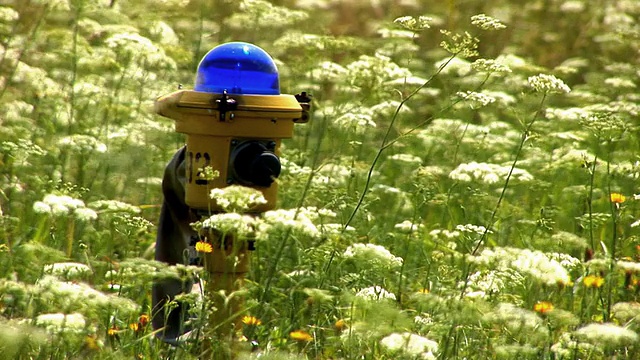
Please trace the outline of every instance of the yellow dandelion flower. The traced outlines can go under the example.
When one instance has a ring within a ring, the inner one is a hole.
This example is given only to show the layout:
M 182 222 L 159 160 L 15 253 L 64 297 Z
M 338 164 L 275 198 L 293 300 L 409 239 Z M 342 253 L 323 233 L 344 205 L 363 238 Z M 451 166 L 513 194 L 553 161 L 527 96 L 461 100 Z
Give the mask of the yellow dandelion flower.
M 589 276 L 584 277 L 583 281 L 584 285 L 588 288 L 600 288 L 604 283 L 604 278 L 603 278 L 599 276 L 591 275 L 587 275 Z
M 211 244 L 203 241 L 198 241 L 195 246 L 195 250 L 198 252 L 206 253 L 210 253 L 213 252 L 213 248 Z
M 112 327 L 107 330 L 107 334 L 110 336 L 116 336 L 118 334 L 119 330 L 117 327 Z
M 130 329 L 136 332 L 140 329 L 140 325 L 137 323 L 130 323 L 129 326 Z
M 290 334 L 289 335 L 291 339 L 298 341 L 302 341 L 309 342 L 313 340 L 313 337 L 308 333 L 302 330 L 295 330 L 297 331 L 290 332 Z
M 624 202 L 626 201 L 626 197 L 623 195 L 619 193 L 611 193 L 610 196 L 610 201 L 613 203 L 619 204 Z
M 247 315 L 242 318 L 242 323 L 249 326 L 257 326 L 262 324 L 261 320 L 253 316 L 252 316 Z
M 423 288 L 419 290 L 418 289 L 418 293 L 424 294 L 428 294 L 430 293 L 429 289 L 425 288 Z
M 347 327 L 346 323 L 344 319 L 340 319 L 335 322 L 334 326 L 338 331 L 342 331 L 343 330 Z
M 554 309 L 554 305 L 550 302 L 544 301 L 540 301 L 535 304 L 533 308 L 535 312 L 537 312 L 541 314 L 544 314 Z

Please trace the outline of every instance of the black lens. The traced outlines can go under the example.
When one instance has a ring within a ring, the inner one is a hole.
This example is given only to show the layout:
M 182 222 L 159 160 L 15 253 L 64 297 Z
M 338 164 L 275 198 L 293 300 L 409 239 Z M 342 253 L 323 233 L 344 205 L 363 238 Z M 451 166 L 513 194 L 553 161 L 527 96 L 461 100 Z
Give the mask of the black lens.
M 232 150 L 231 156 L 231 160 L 236 179 L 240 184 L 265 187 L 269 187 L 280 174 L 281 170 L 281 165 L 279 159 L 266 145 L 259 141 L 247 141 L 242 143 Z

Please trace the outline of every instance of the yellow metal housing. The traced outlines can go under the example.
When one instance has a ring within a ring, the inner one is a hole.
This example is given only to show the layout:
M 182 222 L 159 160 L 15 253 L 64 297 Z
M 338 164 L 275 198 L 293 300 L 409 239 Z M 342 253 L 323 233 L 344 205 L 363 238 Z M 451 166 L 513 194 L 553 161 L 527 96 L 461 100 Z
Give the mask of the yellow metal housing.
M 292 138 L 294 123 L 303 119 L 304 111 L 297 99 L 292 95 L 229 95 L 237 102 L 233 109 L 221 109 L 216 101 L 222 98 L 223 94 L 208 93 L 185 90 L 181 90 L 159 97 L 155 103 L 155 110 L 158 114 L 175 120 L 175 131 L 186 134 L 186 204 L 191 208 L 215 212 L 221 210 L 209 196 L 211 189 L 228 186 L 230 149 L 234 140 L 261 139 L 275 142 L 274 151 L 277 155 L 282 138 Z M 251 211 L 262 212 L 274 208 L 277 194 L 277 185 L 275 182 L 268 187 L 254 187 L 262 192 L 268 203 Z M 211 181 L 204 181 L 197 170 L 209 166 L 220 173 L 219 177 Z

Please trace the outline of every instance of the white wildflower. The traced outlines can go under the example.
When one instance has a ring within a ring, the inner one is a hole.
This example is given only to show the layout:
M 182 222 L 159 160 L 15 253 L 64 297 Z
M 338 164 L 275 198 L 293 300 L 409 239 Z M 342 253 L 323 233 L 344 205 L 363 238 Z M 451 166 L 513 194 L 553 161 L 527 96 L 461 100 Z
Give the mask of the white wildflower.
M 549 329 L 544 325 L 544 321 L 533 311 L 521 308 L 509 303 L 500 303 L 495 309 L 484 316 L 485 321 L 495 324 L 501 325 L 511 333 L 518 334 L 523 334 L 523 336 L 530 336 L 529 340 L 533 340 L 532 337 L 541 338 L 547 338 Z
M 487 233 L 493 233 L 493 231 L 489 230 L 487 231 L 486 227 L 485 227 L 481 225 L 466 224 L 464 225 L 458 225 L 456 226 L 456 230 L 461 232 L 464 233 L 472 233 L 480 235 L 482 235 L 486 232 Z
M 215 200 L 217 205 L 227 212 L 243 212 L 250 211 L 256 207 L 267 203 L 267 202 L 262 193 L 258 190 L 252 188 L 236 185 L 233 185 L 222 188 L 216 188 L 211 190 L 210 197 Z
M 42 297 L 43 301 L 52 306 L 60 306 L 69 309 L 73 309 L 82 312 L 91 313 L 101 309 L 117 310 L 128 314 L 139 312 L 139 306 L 131 300 L 112 295 L 107 295 L 93 288 L 88 284 L 80 282 L 67 282 L 58 280 L 55 276 L 46 275 L 38 281 L 34 287 L 34 291 Z
M 395 223 L 394 228 L 403 233 L 409 233 L 417 231 L 423 228 L 425 226 L 422 224 L 415 224 L 408 220 L 405 220 L 401 223 L 396 224 Z
M 511 166 L 504 166 L 495 164 L 471 162 L 458 165 L 458 167 L 449 173 L 449 178 L 460 181 L 469 182 L 475 180 L 479 180 L 487 184 L 492 184 L 504 181 L 511 170 Z M 532 181 L 534 178 L 530 173 L 523 169 L 517 168 L 513 168 L 511 175 L 511 180 L 516 180 L 524 182 Z
M 389 159 L 401 163 L 411 164 L 418 165 L 422 164 L 422 158 L 419 157 L 412 154 L 407 154 L 402 153 L 398 154 L 395 154 L 389 157 Z
M 560 7 L 560 11 L 564 13 L 579 13 L 585 10 L 585 8 L 586 4 L 581 0 L 569 0 L 564 2 L 563 2 L 561 6 Z
M 64 262 L 62 263 L 57 263 L 46 265 L 45 264 L 44 271 L 45 274 L 49 274 L 60 277 L 64 279 L 76 279 L 92 273 L 91 268 L 85 264 L 72 262 Z
M 476 26 L 483 30 L 499 30 L 507 28 L 501 21 L 492 17 L 488 16 L 484 14 L 479 14 L 471 17 L 471 23 Z
M 41 213 L 47 213 L 55 216 L 68 215 L 74 213 L 84 219 L 86 215 L 94 219 L 93 214 L 88 214 L 83 210 L 86 209 L 84 202 L 81 200 L 73 198 L 67 195 L 46 194 L 42 201 L 34 202 L 34 211 Z M 79 212 L 77 211 L 80 209 L 84 209 Z
M 613 305 L 611 309 L 613 314 L 615 318 L 623 323 L 632 322 L 637 324 L 640 323 L 640 303 L 636 302 L 620 302 Z
M 380 340 L 380 345 L 389 352 L 397 352 L 422 359 L 435 360 L 438 349 L 438 343 L 425 337 L 415 334 L 407 332 L 402 333 L 393 333 Z
M 628 345 L 637 344 L 640 338 L 636 332 L 611 323 L 591 323 L 579 329 L 574 332 L 577 338 L 586 342 L 606 348 L 615 348 Z
M 594 355 L 601 355 L 602 353 L 601 349 L 589 343 L 577 341 L 572 333 L 563 333 L 555 344 L 551 346 L 550 350 L 561 358 L 572 358 L 577 356 L 575 355 L 583 355 L 587 357 L 591 357 Z
M 177 67 L 173 59 L 167 56 L 162 49 L 156 46 L 151 40 L 136 33 L 125 32 L 112 35 L 112 36 L 106 39 L 105 43 L 107 47 L 112 49 L 125 58 L 125 60 L 140 62 L 148 66 L 173 69 Z
M 210 229 L 214 229 L 224 234 L 234 234 L 239 237 L 242 238 L 251 236 L 254 232 L 254 226 L 256 223 L 256 217 L 237 213 L 219 213 L 211 216 L 197 225 L 198 228 Z
M 406 78 L 411 76 L 411 72 L 407 69 L 399 66 L 388 57 L 377 53 L 375 56 L 362 55 L 359 59 L 347 65 L 346 68 L 347 72 L 346 77 L 351 85 L 357 88 L 364 89 L 377 89 L 382 87 L 387 82 L 393 80 Z
M 399 189 L 395 187 L 390 186 L 383 184 L 377 184 L 372 187 L 372 191 L 377 192 L 375 191 L 390 194 L 403 194 L 402 190 Z
M 86 327 L 86 322 L 84 316 L 78 313 L 67 314 L 59 313 L 51 313 L 47 314 L 38 315 L 35 319 L 35 324 L 38 326 L 45 327 L 47 331 L 54 334 L 63 333 L 81 333 L 85 331 Z
M 412 16 L 405 16 L 394 19 L 394 23 L 402 27 L 411 31 L 418 31 L 430 28 L 430 24 L 433 20 L 433 18 L 425 16 L 414 17 Z
M 95 220 L 98 218 L 98 214 L 92 209 L 84 207 L 79 207 L 81 208 L 76 208 L 73 212 L 74 217 L 79 220 L 82 221 L 88 221 Z
M 346 130 L 354 131 L 357 134 L 362 134 L 368 131 L 369 128 L 374 128 L 377 126 L 373 119 L 373 115 L 371 111 L 367 109 L 360 108 L 355 111 L 344 114 L 338 117 L 333 123 Z
M 271 210 L 263 213 L 256 223 L 256 239 L 268 240 L 271 234 L 282 232 L 290 229 L 305 236 L 312 237 L 317 237 L 320 233 L 313 220 L 319 218 L 318 209 L 311 207 L 306 208 L 292 209 L 281 209 Z
M 568 270 L 558 261 L 548 255 L 536 250 L 522 249 L 507 247 L 497 247 L 492 249 L 485 249 L 477 256 L 468 256 L 468 261 L 489 268 L 499 270 L 507 270 L 511 269 L 516 271 L 523 275 L 529 276 L 535 280 L 550 286 L 555 285 L 568 285 L 571 281 Z
M 403 259 L 395 256 L 384 247 L 380 245 L 358 243 L 349 246 L 344 252 L 343 257 L 349 259 L 353 259 L 359 263 L 368 266 L 387 268 L 395 268 L 402 265 Z
M 631 80 L 626 78 L 620 77 L 614 77 L 612 78 L 608 78 L 604 80 L 605 85 L 609 87 L 616 88 L 622 88 L 631 89 L 636 88 L 636 84 Z
M 513 71 L 507 66 L 501 63 L 494 59 L 485 59 L 481 58 L 476 60 L 471 64 L 471 68 L 476 71 L 480 72 L 499 73 L 509 73 Z
M 456 97 L 457 96 L 463 99 L 470 102 L 470 108 L 475 109 L 480 108 L 488 105 L 496 101 L 496 99 L 488 94 L 471 91 L 461 92 L 461 91 L 456 93 Z
M 371 301 L 393 300 L 393 301 L 397 300 L 394 294 L 389 292 L 385 289 L 379 286 L 373 286 L 371 287 L 363 288 L 356 293 L 356 297 Z
M 461 234 L 460 232 L 455 230 L 451 231 L 446 229 L 435 229 L 431 231 L 430 230 L 429 235 L 435 240 L 448 240 L 455 239 L 459 238 Z
M 319 63 L 317 67 L 309 72 L 307 75 L 313 79 L 323 82 L 343 82 L 345 78 L 347 71 L 344 67 L 334 62 L 328 61 L 324 61 Z
M 441 73 L 444 74 L 454 74 L 462 77 L 470 73 L 472 69 L 470 62 L 456 57 L 452 59 L 449 56 L 435 63 L 436 70 L 442 68 Z
M 18 12 L 13 9 L 9 7 L 4 6 L 0 6 L 0 23 L 9 23 L 18 20 L 20 16 Z
M 98 200 L 88 204 L 88 207 L 98 210 L 102 212 L 125 212 L 135 214 L 141 213 L 141 209 L 137 206 L 126 203 L 121 201 L 115 200 Z
M 635 273 L 640 274 L 640 262 L 636 262 L 620 260 L 615 264 L 622 270 Z
M 571 90 L 563 81 L 557 78 L 554 75 L 541 74 L 529 77 L 528 80 L 529 86 L 533 88 L 536 92 L 551 93 L 569 93 Z
M 58 144 L 64 147 L 68 147 L 74 150 L 81 152 L 89 152 L 94 151 L 100 153 L 105 153 L 107 150 L 107 146 L 96 138 L 92 136 L 88 135 L 75 134 L 61 138 L 58 142 Z
M 154 21 L 149 28 L 149 33 L 155 38 L 162 44 L 167 45 L 179 45 L 179 38 L 173 29 L 170 25 L 163 21 Z

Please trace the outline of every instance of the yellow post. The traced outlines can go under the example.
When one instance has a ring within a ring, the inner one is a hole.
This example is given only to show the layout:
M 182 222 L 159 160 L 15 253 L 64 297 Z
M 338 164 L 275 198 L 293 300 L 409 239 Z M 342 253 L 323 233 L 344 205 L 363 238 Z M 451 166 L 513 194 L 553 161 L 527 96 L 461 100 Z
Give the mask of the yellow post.
M 209 275 L 205 287 L 206 303 L 214 309 L 209 314 L 207 330 L 205 330 L 202 345 L 201 359 L 233 359 L 235 352 L 234 346 L 236 342 L 235 335 L 241 328 L 241 315 L 243 300 L 235 291 L 241 289 L 246 275 L 250 267 L 250 254 L 247 241 L 235 241 L 229 237 L 221 241 L 214 232 L 209 232 L 214 251 L 204 255 L 204 265 Z
M 293 137 L 294 123 L 308 122 L 309 99 L 305 93 L 296 96 L 280 94 L 278 72 L 274 61 L 265 51 L 252 44 L 234 42 L 218 46 L 205 55 L 198 67 L 195 91 L 181 90 L 159 97 L 155 104 L 155 113 L 175 120 L 175 131 L 186 134 L 185 175 L 185 203 L 204 217 L 225 210 L 209 197 L 211 188 L 222 188 L 234 183 L 260 190 L 267 202 L 252 210 L 252 214 L 274 209 L 277 195 L 277 178 L 281 170 L 278 154 L 282 139 Z M 204 254 L 204 264 L 209 276 L 205 289 L 205 295 L 214 307 L 208 320 L 208 329 L 204 331 L 206 339 L 203 343 L 203 358 L 220 359 L 233 359 L 233 336 L 240 327 L 239 315 L 242 308 L 241 299 L 229 296 L 240 289 L 249 269 L 249 243 L 228 237 L 222 238 L 213 228 L 205 236 L 213 246 L 213 253 Z M 204 179 L 199 172 L 208 166 L 219 172 L 219 177 L 212 180 Z

